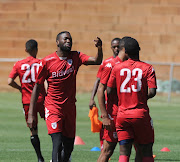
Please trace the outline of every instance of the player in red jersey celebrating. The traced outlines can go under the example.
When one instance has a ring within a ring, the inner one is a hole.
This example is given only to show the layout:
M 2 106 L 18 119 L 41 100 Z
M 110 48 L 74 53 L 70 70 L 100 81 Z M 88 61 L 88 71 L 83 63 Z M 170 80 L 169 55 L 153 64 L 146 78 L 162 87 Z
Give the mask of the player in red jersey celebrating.
M 35 84 L 36 78 L 38 72 L 39 66 L 39 62 L 40 60 L 36 58 L 36 57 L 38 50 L 38 45 L 36 41 L 34 40 L 30 40 L 26 42 L 26 47 L 25 51 L 27 52 L 29 56 L 27 58 L 17 62 L 16 63 L 13 68 L 9 76 L 8 80 L 8 84 L 14 88 L 19 90 L 22 94 L 22 98 L 23 110 L 24 108 L 26 123 L 28 119 L 29 104 L 30 104 L 31 95 L 33 88 Z M 36 120 L 33 127 L 30 129 L 31 133 L 31 142 L 36 152 L 38 158 L 38 162 L 43 162 L 44 160 L 41 153 L 40 147 L 40 143 L 38 135 L 37 123 L 38 121 L 37 115 L 38 111 L 41 117 L 41 118 L 45 118 L 44 106 L 45 90 L 43 85 L 39 96 L 39 97 L 37 101 L 36 108 L 34 112 L 34 116 Z M 16 83 L 15 79 L 18 75 L 19 77 L 21 85 L 21 86 Z
M 103 61 L 99 68 L 99 69 L 96 76 L 97 78 L 94 84 L 94 85 L 91 96 L 89 104 L 89 108 L 92 109 L 93 106 L 97 104 L 95 103 L 94 99 L 95 95 L 96 95 L 100 80 L 102 72 L 104 68 L 104 67 L 108 61 L 109 61 L 116 57 L 119 53 L 119 44 L 121 39 L 119 38 L 114 38 L 111 42 L 111 47 L 113 54 L 114 55 L 110 57 Z
M 156 79 L 155 72 L 152 65 L 143 62 L 139 60 L 139 54 L 140 48 L 138 42 L 134 38 L 128 37 L 124 37 L 120 44 L 120 50 L 122 46 L 122 49 L 130 59 L 120 64 L 116 65 L 112 71 L 110 78 L 107 85 L 107 91 L 108 95 L 112 93 L 117 87 L 118 101 L 118 111 L 116 123 L 116 128 L 118 136 L 118 140 L 120 145 L 120 151 L 119 162 L 129 162 L 129 159 L 133 142 L 138 144 L 142 153 L 143 158 L 142 159 L 143 162 L 154 162 L 152 154 L 152 148 L 154 141 L 154 131 L 151 118 L 149 113 L 149 109 L 146 101 L 156 95 Z M 104 127 L 107 129 L 111 129 L 111 123 L 104 105 L 101 110 L 102 114 Z
M 80 52 L 75 51 L 71 51 L 72 43 L 72 38 L 70 32 L 64 31 L 57 35 L 56 41 L 57 47 L 57 51 L 49 55 L 42 60 L 37 78 L 36 83 L 33 90 L 28 118 L 29 127 L 32 128 L 35 121 L 33 114 L 35 110 L 35 105 L 39 92 L 44 81 L 46 79 L 48 83 L 47 95 L 45 99 L 45 111 L 46 121 L 48 132 L 51 136 L 53 145 L 52 158 L 53 162 L 61 161 L 66 162 L 68 161 L 74 146 L 75 133 L 76 125 L 76 108 L 75 104 L 76 100 L 76 75 L 80 66 L 83 64 L 88 65 L 97 65 L 101 63 L 103 55 L 102 50 L 102 42 L 100 38 L 95 39 L 95 45 L 98 50 L 96 57 L 91 57 L 84 54 Z M 64 157 L 61 157 L 62 144 L 64 151 Z
M 101 74 L 104 68 L 104 67 L 108 61 L 109 62 L 111 60 L 113 60 L 119 53 L 119 48 L 120 38 L 114 38 L 111 42 L 111 47 L 113 54 L 114 55 L 110 57 L 103 61 L 99 68 L 97 75 L 96 74 L 97 78 L 96 81 L 95 81 L 91 96 L 89 104 L 89 108 L 92 109 L 94 105 L 95 107 L 96 105 L 96 104 L 94 100 L 94 98 L 97 92 L 98 87 L 100 82 Z M 101 152 L 103 148 L 103 131 L 105 130 L 101 129 L 100 132 L 100 138 Z

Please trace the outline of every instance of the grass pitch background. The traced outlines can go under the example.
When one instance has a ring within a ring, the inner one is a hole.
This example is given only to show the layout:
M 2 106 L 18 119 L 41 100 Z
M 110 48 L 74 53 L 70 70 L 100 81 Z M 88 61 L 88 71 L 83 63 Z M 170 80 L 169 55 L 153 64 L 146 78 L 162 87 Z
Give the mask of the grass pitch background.
M 20 93 L 0 93 L 0 162 L 33 162 L 37 161 L 35 153 L 30 142 L 30 134 L 29 130 L 26 125 L 22 109 L 21 98 Z M 150 112 L 152 119 L 153 117 L 155 132 L 155 143 L 153 149 L 156 156 L 155 161 L 158 162 L 180 162 L 180 102 L 173 102 L 169 104 L 163 99 L 159 96 L 149 101 Z M 95 152 L 89 151 L 94 147 L 100 147 L 99 140 L 99 133 L 92 133 L 90 129 L 90 121 L 88 116 L 89 110 L 88 106 L 89 102 L 90 94 L 77 94 L 77 131 L 76 135 L 80 136 L 87 145 L 76 145 L 72 154 L 72 162 L 96 162 L 100 152 Z M 46 162 L 48 162 L 51 158 L 52 144 L 50 136 L 47 135 L 47 131 L 45 123 L 42 119 L 39 118 L 39 137 L 40 137 L 42 153 L 44 157 Z M 112 157 L 111 158 L 110 162 L 118 162 L 118 153 L 119 147 L 118 145 Z M 163 152 L 159 151 L 164 147 L 168 147 L 172 152 Z M 131 157 L 129 162 L 134 162 L 134 148 Z

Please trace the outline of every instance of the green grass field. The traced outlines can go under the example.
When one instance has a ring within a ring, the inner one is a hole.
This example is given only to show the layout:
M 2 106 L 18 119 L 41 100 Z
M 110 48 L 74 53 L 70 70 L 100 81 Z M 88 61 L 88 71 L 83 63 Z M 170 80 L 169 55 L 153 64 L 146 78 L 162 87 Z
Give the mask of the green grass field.
M 26 125 L 22 109 L 21 98 L 20 93 L 0 93 L 0 162 L 33 162 L 37 161 L 35 153 L 30 142 L 30 135 L 29 130 Z M 160 100 L 158 97 L 149 101 L 150 112 L 154 122 L 155 134 L 154 154 L 156 155 L 155 162 L 180 162 L 180 115 L 179 111 L 180 105 L 173 103 L 169 104 L 163 100 Z M 76 135 L 81 137 L 86 144 L 87 145 L 76 145 L 72 154 L 72 162 L 96 162 L 100 152 L 95 152 L 89 151 L 94 147 L 100 147 L 99 140 L 99 133 L 92 133 L 90 129 L 90 121 L 88 117 L 89 110 L 88 106 L 90 94 L 77 94 L 77 131 Z M 42 119 L 39 119 L 39 135 L 41 143 L 42 152 L 46 162 L 50 162 L 51 157 L 52 144 L 50 136 L 47 135 L 47 131 L 45 123 Z M 118 162 L 118 153 L 119 147 L 118 145 L 112 157 L 111 158 L 110 162 Z M 168 152 L 163 152 L 159 151 L 164 147 L 167 147 L 172 151 Z M 133 162 L 134 160 L 134 150 L 133 150 L 130 161 Z

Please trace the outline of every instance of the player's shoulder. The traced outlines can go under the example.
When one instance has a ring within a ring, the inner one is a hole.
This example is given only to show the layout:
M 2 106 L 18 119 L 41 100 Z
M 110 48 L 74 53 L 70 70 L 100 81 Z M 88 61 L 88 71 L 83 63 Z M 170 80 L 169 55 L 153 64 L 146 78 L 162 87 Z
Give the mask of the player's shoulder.
M 50 54 L 42 59 L 40 60 L 43 62 L 48 62 L 53 60 L 56 59 L 56 55 L 55 57 L 56 52 L 55 52 L 51 54 Z
M 138 61 L 138 63 L 142 66 L 146 68 L 152 67 L 153 66 L 149 63 L 142 61 Z
M 113 60 L 114 58 L 112 56 L 108 58 L 103 61 L 103 64 L 105 64 Z

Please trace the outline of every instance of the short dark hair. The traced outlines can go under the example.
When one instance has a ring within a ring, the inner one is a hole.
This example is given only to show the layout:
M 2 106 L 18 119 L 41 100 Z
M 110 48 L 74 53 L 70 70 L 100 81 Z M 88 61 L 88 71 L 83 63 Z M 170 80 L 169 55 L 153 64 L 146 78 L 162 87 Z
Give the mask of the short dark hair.
M 33 50 L 38 48 L 38 44 L 36 40 L 31 39 L 27 41 L 25 45 L 26 46 L 26 50 L 27 52 L 31 52 Z
M 121 39 L 119 38 L 115 38 L 111 41 L 111 45 L 113 41 L 119 41 L 119 43 Z
M 71 33 L 67 31 L 63 31 L 59 33 L 56 37 L 56 42 L 58 40 L 60 35 L 66 33 L 70 34 Z
M 139 44 L 137 40 L 131 37 L 125 36 L 127 37 L 123 37 L 120 42 L 120 48 L 121 50 L 124 46 L 125 50 L 125 54 L 126 53 L 131 56 L 134 55 L 140 54 L 139 53 L 140 49 Z

